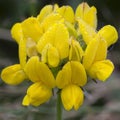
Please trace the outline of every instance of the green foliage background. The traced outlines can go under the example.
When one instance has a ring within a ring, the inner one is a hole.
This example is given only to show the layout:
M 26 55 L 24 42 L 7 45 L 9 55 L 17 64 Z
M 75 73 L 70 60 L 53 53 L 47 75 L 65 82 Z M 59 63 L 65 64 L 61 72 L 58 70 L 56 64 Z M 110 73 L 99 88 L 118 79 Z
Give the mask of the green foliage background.
M 110 79 L 105 83 L 100 82 L 96 83 L 92 82 L 86 87 L 88 91 L 85 92 L 86 97 L 84 105 L 77 111 L 71 111 L 69 112 L 63 111 L 63 119 L 66 120 L 120 120 L 120 78 L 120 42 L 119 40 L 115 45 L 111 46 L 108 52 L 108 58 L 112 60 L 115 65 L 115 70 Z M 35 16 L 40 12 L 41 8 L 47 4 L 51 4 L 58 3 L 59 6 L 66 5 L 71 5 L 75 9 L 79 3 L 83 2 L 83 0 L 4 0 L 0 0 L 0 70 L 9 65 L 19 62 L 18 57 L 18 53 L 17 51 L 18 47 L 16 43 L 12 39 L 10 34 L 10 30 L 14 23 L 23 21 L 26 17 Z M 26 88 L 27 90 L 28 83 L 26 82 L 18 86 L 11 86 L 7 85 L 0 80 L 0 120 L 55 120 L 56 116 L 56 111 L 55 107 L 56 103 L 55 98 L 53 98 L 47 103 L 37 108 L 29 107 L 27 108 L 22 106 L 21 103 L 22 99 L 25 94 Z M 97 16 L 98 14 L 98 29 L 107 24 L 114 25 L 120 34 L 120 0 L 84 0 L 84 1 L 89 3 L 90 6 L 94 5 L 98 11 Z

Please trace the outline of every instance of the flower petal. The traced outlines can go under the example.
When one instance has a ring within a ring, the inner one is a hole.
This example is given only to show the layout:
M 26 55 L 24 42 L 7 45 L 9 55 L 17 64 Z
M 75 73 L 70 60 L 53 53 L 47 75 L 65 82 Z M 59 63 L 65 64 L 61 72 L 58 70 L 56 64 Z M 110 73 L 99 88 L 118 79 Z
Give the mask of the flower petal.
M 25 71 L 31 81 L 36 82 L 40 82 L 41 81 L 47 86 L 51 88 L 55 87 L 55 81 L 54 77 L 52 73 L 48 67 L 47 65 L 42 62 L 39 61 L 39 57 L 35 56 L 34 56 L 30 58 L 26 64 L 25 69 Z
M 114 67 L 113 63 L 109 60 L 105 60 L 103 61 L 99 61 L 94 63 L 91 67 L 88 72 L 91 77 L 95 79 L 97 79 L 103 81 L 104 81 L 112 74 Z
M 57 4 L 53 5 L 47 5 L 41 9 L 40 13 L 37 17 L 37 18 L 40 23 L 50 14 L 59 7 L 58 6 Z
M 31 105 L 30 104 L 30 101 L 28 95 L 25 95 L 24 99 L 23 97 L 22 105 L 27 106 Z
M 56 10 L 66 21 L 67 21 L 71 23 L 74 23 L 74 13 L 73 9 L 69 6 L 63 6 L 59 8 Z
M 98 31 L 98 35 L 99 35 L 105 39 L 107 43 L 107 45 L 108 47 L 116 42 L 118 38 L 118 34 L 116 30 L 113 26 L 109 25 L 107 25 L 105 26 Z
M 87 81 L 86 73 L 84 68 L 80 62 L 75 61 L 71 61 L 71 62 L 66 63 L 61 71 L 60 70 L 56 78 L 56 84 L 59 89 L 60 87 L 60 89 L 65 87 L 66 85 L 71 84 L 75 84 L 81 86 L 85 85 Z
M 40 24 L 38 20 L 34 17 L 31 17 L 25 20 L 21 23 L 22 27 L 23 33 L 26 39 L 29 38 L 33 39 L 36 43 L 40 38 L 43 32 Z
M 53 67 L 57 67 L 59 63 L 59 54 L 56 48 L 50 44 L 47 44 L 43 50 L 42 52 L 42 56 L 41 57 L 43 58 L 41 58 L 44 63 L 47 63 L 47 61 L 49 65 Z
M 84 14 L 88 12 L 90 8 L 88 4 L 86 2 L 82 2 L 84 3 L 79 4 L 76 9 L 75 13 L 75 17 L 78 18 L 79 18 L 83 19 L 84 15 Z
M 107 53 L 107 44 L 105 40 L 99 35 L 98 34 L 97 38 L 99 41 L 98 47 L 96 53 L 94 60 L 94 62 L 99 61 L 106 59 Z
M 96 15 L 97 11 L 95 7 L 93 6 L 92 6 L 89 11 L 85 14 L 84 15 L 84 21 L 88 23 L 89 25 L 95 29 L 96 29 L 97 25 L 97 16 Z
M 12 37 L 18 44 L 19 42 L 23 37 L 23 34 L 22 30 L 21 23 L 17 23 L 12 27 L 11 32 Z
M 37 55 L 36 42 L 34 41 L 30 38 L 28 38 L 26 42 L 26 50 L 28 57 L 31 57 Z
M 72 75 L 71 71 L 72 73 L 71 68 L 70 62 L 66 63 L 63 67 L 62 70 L 59 71 L 56 78 L 56 83 L 57 87 L 61 89 L 62 88 L 71 83 L 71 75 Z
M 77 86 L 72 84 L 70 85 L 69 85 L 62 89 L 61 93 L 61 97 L 64 108 L 68 111 L 72 109 L 74 107 L 75 110 L 78 110 L 79 108 L 83 103 L 84 98 L 83 91 Z
M 96 33 L 95 28 L 94 30 L 91 26 L 81 19 L 78 19 L 79 30 L 83 38 L 83 39 L 87 45 L 88 45 L 91 40 L 96 36 Z
M 3 69 L 2 74 L 1 72 L 1 77 L 4 82 L 11 85 L 17 85 L 24 81 L 25 78 L 26 80 L 26 76 L 20 65 L 21 64 L 14 64 L 16 65 L 9 66 Z
M 48 101 L 52 95 L 52 89 L 51 89 L 47 87 L 43 84 L 39 82 L 37 82 L 33 84 L 28 88 L 27 93 L 27 94 L 24 98 L 22 104 L 26 106 L 31 105 L 35 106 L 39 106 L 39 105 Z
M 83 60 L 83 66 L 84 66 L 86 70 L 90 68 L 90 67 L 94 61 L 98 47 L 99 43 L 99 40 L 96 38 L 92 40 L 88 45 L 85 51 L 85 52 Z
M 69 34 L 67 30 L 67 29 L 64 24 L 60 23 L 57 23 L 53 25 L 41 38 L 38 42 L 37 47 L 38 52 L 41 54 L 43 49 L 46 45 L 47 44 L 49 43 L 55 47 L 56 47 L 56 48 L 58 51 L 61 59 L 66 58 L 68 56 L 69 48 Z
M 81 18 L 83 20 L 92 27 L 96 29 L 97 25 L 96 9 L 94 6 L 90 7 L 89 6 L 86 2 L 84 2 L 78 6 L 75 12 L 75 17 L 77 18 Z
M 43 30 L 45 33 L 48 29 L 49 28 L 55 24 L 55 23 L 60 22 L 64 22 L 64 20 L 60 14 L 56 13 L 52 13 L 48 15 L 41 24 Z
M 50 48 L 49 46 L 48 53 L 48 61 L 49 65 L 53 67 L 57 67 L 59 63 L 59 55 L 58 51 L 55 47 L 51 46 Z
M 27 56 L 26 42 L 27 42 L 25 38 L 23 40 L 22 38 L 19 42 L 19 59 L 21 67 L 24 68 L 25 64 L 26 64 Z
M 71 77 L 71 81 L 72 83 L 80 86 L 84 86 L 85 85 L 87 81 L 87 77 L 86 72 L 83 66 L 80 62 L 74 61 L 69 62 L 71 63 L 71 67 L 72 73 L 71 71 L 72 76 Z
M 81 46 L 80 45 L 78 41 L 74 40 L 71 41 L 71 42 L 69 54 L 69 60 L 72 60 L 81 61 L 84 53 Z

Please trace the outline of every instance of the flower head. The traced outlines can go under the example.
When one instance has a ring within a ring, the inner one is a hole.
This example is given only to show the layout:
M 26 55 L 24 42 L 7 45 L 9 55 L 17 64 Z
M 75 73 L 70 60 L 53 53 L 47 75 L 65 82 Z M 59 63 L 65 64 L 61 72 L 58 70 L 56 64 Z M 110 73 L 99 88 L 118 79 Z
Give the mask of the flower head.
M 84 2 L 77 6 L 75 13 L 71 6 L 65 6 L 59 7 L 57 4 L 53 5 L 48 5 L 44 7 L 36 17 L 30 17 L 24 20 L 23 22 L 17 23 L 12 27 L 11 32 L 12 38 L 17 42 L 19 49 L 19 64 L 15 64 L 11 66 L 4 68 L 1 74 L 1 77 L 5 83 L 12 85 L 17 85 L 24 81 L 25 79 L 29 79 L 30 85 L 27 90 L 26 94 L 23 100 L 22 104 L 26 106 L 31 105 L 38 106 L 48 101 L 53 95 L 54 89 L 57 89 L 60 93 L 61 98 L 63 105 L 66 110 L 71 110 L 72 108 L 76 110 L 83 104 L 84 100 L 84 92 L 82 88 L 87 84 L 87 78 L 97 79 L 102 81 L 106 81 L 112 73 L 114 69 L 113 63 L 107 57 L 107 51 L 108 47 L 116 42 L 118 38 L 118 34 L 116 30 L 113 26 L 109 25 L 105 26 L 99 30 L 96 30 L 97 26 L 97 10 L 94 6 L 90 7 L 87 3 Z

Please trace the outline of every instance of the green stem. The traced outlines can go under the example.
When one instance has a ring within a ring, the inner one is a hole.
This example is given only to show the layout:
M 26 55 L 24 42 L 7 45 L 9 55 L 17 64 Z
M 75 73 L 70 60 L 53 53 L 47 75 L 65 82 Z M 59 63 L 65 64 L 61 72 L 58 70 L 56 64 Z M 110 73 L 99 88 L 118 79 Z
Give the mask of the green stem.
M 57 107 L 56 105 L 57 109 L 57 120 L 62 120 L 62 109 L 61 96 L 60 97 L 61 92 L 59 91 L 58 90 L 57 97 Z

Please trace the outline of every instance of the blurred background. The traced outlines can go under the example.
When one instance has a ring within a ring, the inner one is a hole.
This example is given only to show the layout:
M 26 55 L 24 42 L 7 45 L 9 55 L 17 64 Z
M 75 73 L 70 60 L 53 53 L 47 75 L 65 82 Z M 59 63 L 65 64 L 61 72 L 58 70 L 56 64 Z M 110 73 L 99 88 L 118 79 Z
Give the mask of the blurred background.
M 36 16 L 40 11 L 42 7 L 48 4 L 52 4 L 57 3 L 61 6 L 64 5 L 71 5 L 75 9 L 78 5 L 80 3 L 84 1 L 87 2 L 90 6 L 94 6 L 97 8 L 98 24 L 98 29 L 105 25 L 110 24 L 116 27 L 119 34 L 120 34 L 120 0 L 0 0 L 0 71 L 5 67 L 19 62 L 18 57 L 18 47 L 16 43 L 12 39 L 10 34 L 10 30 L 14 23 L 22 21 L 28 17 L 32 16 Z M 63 109 L 63 120 L 120 120 L 120 64 L 120 39 L 116 44 L 110 47 L 108 53 L 108 58 L 112 60 L 115 65 L 115 70 L 107 82 L 103 83 L 104 82 L 91 82 L 88 86 L 84 87 L 89 91 L 85 91 L 85 96 L 86 96 L 84 104 L 78 111 L 73 111 L 67 112 Z M 37 108 L 29 107 L 24 107 L 21 105 L 22 99 L 25 94 L 28 84 L 26 82 L 20 85 L 16 86 L 11 86 L 7 85 L 0 80 L 0 120 L 56 120 L 56 111 L 55 106 L 56 102 L 54 98 L 47 103 Z

